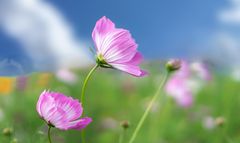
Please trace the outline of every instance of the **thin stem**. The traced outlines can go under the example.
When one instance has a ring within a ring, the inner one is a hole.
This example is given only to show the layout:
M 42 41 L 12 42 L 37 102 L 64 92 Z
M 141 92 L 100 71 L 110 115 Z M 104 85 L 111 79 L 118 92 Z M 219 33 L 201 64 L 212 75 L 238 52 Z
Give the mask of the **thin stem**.
M 85 131 L 83 129 L 81 132 L 81 143 L 85 143 L 86 142 L 85 137 Z
M 98 68 L 98 67 L 97 63 L 90 71 L 84 81 L 84 83 L 82 87 L 81 95 L 81 99 L 82 107 L 84 103 L 84 99 L 86 87 L 89 80 L 94 71 Z
M 52 143 L 51 138 L 50 132 L 51 130 L 51 126 L 49 126 L 48 131 L 48 137 L 49 143 Z
M 94 71 L 98 68 L 99 65 L 97 63 L 90 71 L 85 79 L 82 87 L 81 96 L 81 103 L 83 107 L 84 105 L 84 99 L 86 87 L 89 80 Z M 85 139 L 85 133 L 84 128 L 81 133 L 81 143 L 85 143 L 86 142 Z M 82 115 L 83 117 L 84 112 Z
M 167 73 L 164 77 L 164 78 L 158 88 L 155 94 L 149 104 L 143 115 L 140 120 L 138 124 L 137 125 L 136 129 L 134 130 L 133 134 L 130 139 L 129 143 L 133 143 L 137 135 L 145 120 L 149 113 L 149 112 L 158 96 L 159 95 L 161 90 L 165 84 L 169 76 L 169 72 L 167 72 Z

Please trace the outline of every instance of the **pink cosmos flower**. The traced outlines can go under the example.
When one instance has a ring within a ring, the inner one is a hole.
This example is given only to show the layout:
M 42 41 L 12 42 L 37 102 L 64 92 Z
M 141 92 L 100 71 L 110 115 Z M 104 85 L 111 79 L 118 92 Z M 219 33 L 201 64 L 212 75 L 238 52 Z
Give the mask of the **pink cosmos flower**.
M 82 116 L 83 109 L 80 103 L 76 100 L 70 97 L 68 97 L 60 93 L 44 91 L 45 92 L 42 92 L 37 103 L 37 111 L 41 118 L 50 126 L 52 126 L 62 130 L 67 130 L 71 129 L 80 130 L 86 127 L 92 120 L 92 119 L 87 117 L 83 118 L 80 118 L 81 114 Z
M 166 84 L 165 89 L 167 93 L 168 94 L 173 97 L 180 106 L 185 107 L 190 107 L 193 103 L 194 96 L 198 90 L 199 90 L 203 83 L 203 81 L 207 81 L 211 79 L 211 75 L 209 71 L 203 63 L 199 63 L 195 62 L 190 64 L 188 62 L 184 61 L 182 61 L 180 70 L 173 74 Z
M 92 33 L 92 37 L 94 42 L 97 53 L 97 62 L 99 66 L 103 67 L 114 68 L 128 73 L 135 76 L 140 77 L 146 75 L 146 72 L 140 69 L 140 67 L 138 66 L 141 62 L 143 58 L 139 52 L 137 51 L 137 47 L 138 47 L 131 35 L 129 31 L 124 29 L 118 28 L 116 28 L 114 23 L 109 19 L 104 16 L 99 20 L 98 20 Z

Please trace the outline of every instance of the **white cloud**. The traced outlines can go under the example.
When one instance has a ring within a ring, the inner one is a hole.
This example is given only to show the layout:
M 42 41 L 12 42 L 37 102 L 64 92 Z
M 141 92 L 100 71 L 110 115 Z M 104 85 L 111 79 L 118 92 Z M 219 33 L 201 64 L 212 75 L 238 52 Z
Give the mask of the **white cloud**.
M 225 10 L 220 11 L 218 16 L 220 21 L 225 22 L 227 24 L 240 24 L 240 0 L 229 0 L 230 3 L 231 1 L 231 5 L 230 7 L 225 9 Z
M 203 53 L 205 57 L 209 57 L 208 58 L 216 67 L 222 71 L 228 72 L 226 73 L 231 76 L 234 80 L 239 81 L 240 81 L 240 55 L 239 57 L 240 49 L 240 37 L 225 31 L 225 32 L 216 33 L 210 41 L 210 48 L 206 51 Z
M 86 55 L 87 47 L 87 43 L 82 40 L 82 42 L 77 39 L 72 30 L 70 24 L 66 21 L 58 10 L 52 5 L 48 2 L 44 0 L 0 0 L 0 25 L 8 35 L 17 40 L 23 45 L 24 49 L 27 53 L 33 60 L 33 68 L 36 70 L 55 70 L 63 68 L 67 68 L 82 67 L 89 65 L 91 62 L 87 54 Z

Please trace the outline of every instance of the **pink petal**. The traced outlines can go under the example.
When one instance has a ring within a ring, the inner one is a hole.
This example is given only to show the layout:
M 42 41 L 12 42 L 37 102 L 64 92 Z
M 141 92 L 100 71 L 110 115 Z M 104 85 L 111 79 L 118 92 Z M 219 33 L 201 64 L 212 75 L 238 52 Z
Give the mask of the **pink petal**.
M 147 72 L 142 70 L 137 66 L 133 65 L 121 64 L 112 64 L 113 67 L 120 70 L 128 73 L 133 75 L 137 77 L 142 77 L 148 74 L 147 73 Z
M 84 118 L 82 118 L 78 120 L 74 121 L 69 124 L 68 129 L 71 129 L 80 130 L 84 128 L 93 121 L 91 120 L 93 119 L 86 117 Z
M 56 127 L 59 128 L 59 126 L 60 126 L 67 123 L 68 122 L 66 118 L 64 118 L 67 113 L 62 109 L 61 108 L 57 108 L 57 109 L 50 117 L 49 115 L 48 121 Z
M 136 65 L 136 66 L 140 64 L 141 63 L 143 59 L 142 55 L 138 52 L 137 52 L 131 60 L 127 62 L 118 61 L 114 61 L 113 63 L 122 64 L 127 64 Z
M 57 107 L 62 108 L 62 109 L 66 114 L 64 116 L 65 119 L 69 121 L 75 120 L 81 116 L 83 111 L 83 109 L 81 105 L 78 100 L 74 100 L 73 98 L 62 95 L 64 94 L 59 93 L 55 93 L 51 95 L 55 98 L 56 105 Z
M 93 121 L 91 120 L 93 119 L 86 117 L 84 118 L 82 118 L 75 121 L 73 121 L 63 125 L 62 127 L 58 127 L 64 130 L 72 129 L 79 130 L 83 129 L 84 128 Z
M 95 48 L 96 46 L 97 50 L 101 51 L 101 45 L 100 47 L 102 40 L 102 38 L 105 37 L 106 34 L 110 31 L 114 29 L 115 27 L 114 23 L 109 19 L 104 16 L 105 17 L 103 17 L 99 20 L 97 22 L 92 33 L 92 37 L 95 43 Z
M 106 48 L 105 49 L 102 54 L 103 54 L 104 58 L 109 62 L 110 62 L 121 59 L 121 57 L 125 56 L 126 57 L 125 55 L 133 53 L 132 54 L 132 56 L 134 56 L 136 52 L 137 46 L 137 45 L 129 32 L 129 31 L 122 29 L 120 29 L 116 30 L 109 32 L 108 36 L 103 40 L 108 42 L 104 42 L 102 46 Z M 132 57 L 129 57 L 130 60 Z
M 43 91 L 39 97 L 36 108 L 39 115 L 42 117 L 41 108 L 41 106 L 44 96 L 43 94 L 47 91 Z
M 48 121 L 48 118 L 56 111 L 54 99 L 54 98 L 48 95 L 51 93 L 47 92 L 44 92 L 40 95 L 43 97 L 40 97 L 40 101 L 37 106 L 39 107 L 37 108 L 40 112 L 40 114 L 39 115 Z

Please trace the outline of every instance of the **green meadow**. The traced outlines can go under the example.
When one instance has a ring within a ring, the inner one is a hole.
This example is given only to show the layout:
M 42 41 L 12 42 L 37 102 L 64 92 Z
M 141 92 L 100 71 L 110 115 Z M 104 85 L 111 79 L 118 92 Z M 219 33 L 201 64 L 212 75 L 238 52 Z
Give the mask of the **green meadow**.
M 137 137 L 135 143 L 240 143 L 240 83 L 233 80 L 227 76 L 215 73 L 212 81 L 205 85 L 195 96 L 193 107 L 187 108 L 179 107 L 171 97 L 162 92 L 160 96 L 151 111 Z M 87 87 L 84 108 L 85 115 L 90 117 L 94 120 L 85 130 L 87 143 L 118 143 L 120 136 L 123 136 L 123 143 L 128 143 L 131 135 L 151 98 L 155 92 L 159 83 L 160 83 L 164 73 L 158 66 L 152 66 L 149 76 L 142 78 L 136 78 L 126 74 L 116 71 L 104 69 L 100 69 L 92 76 Z M 0 143 L 47 143 L 47 127 L 42 119 L 40 119 L 36 111 L 36 104 L 41 91 L 46 90 L 61 92 L 69 96 L 80 99 L 81 89 L 83 80 L 87 73 L 87 71 L 77 71 L 79 80 L 73 86 L 58 80 L 54 75 L 49 75 L 41 79 L 42 73 L 36 73 L 28 75 L 27 88 L 22 91 L 15 88 L 7 95 L 0 96 L 0 108 L 2 113 L 0 123 L 1 134 L 0 135 Z M 69 131 L 61 131 L 57 129 L 52 129 L 52 139 L 53 143 L 81 143 L 81 131 L 67 130 Z M 124 131 L 120 124 L 125 120 L 129 121 L 130 125 L 128 129 Z M 8 135 L 7 131 L 8 129 L 13 130 Z

